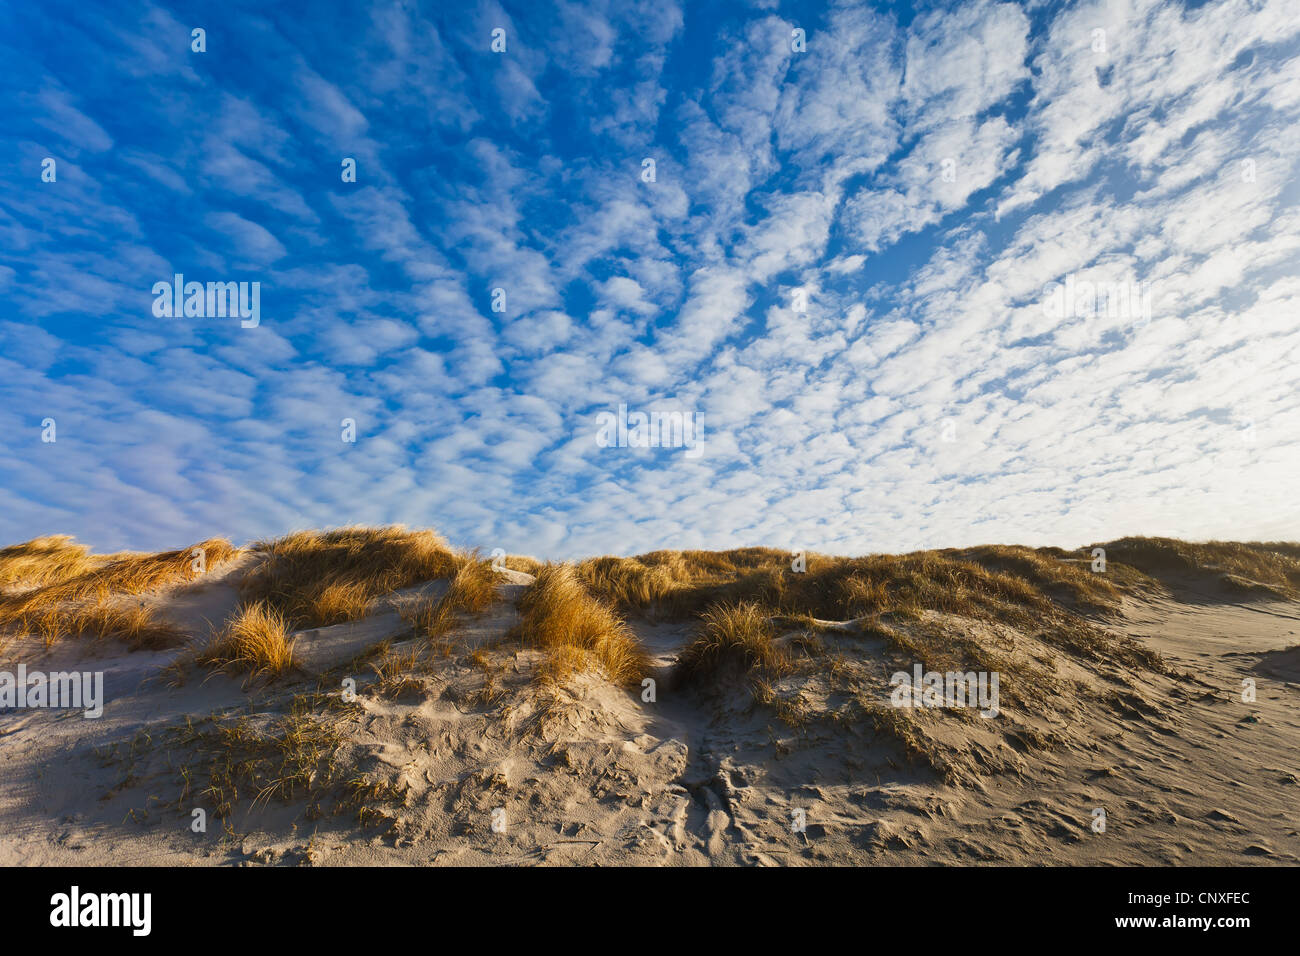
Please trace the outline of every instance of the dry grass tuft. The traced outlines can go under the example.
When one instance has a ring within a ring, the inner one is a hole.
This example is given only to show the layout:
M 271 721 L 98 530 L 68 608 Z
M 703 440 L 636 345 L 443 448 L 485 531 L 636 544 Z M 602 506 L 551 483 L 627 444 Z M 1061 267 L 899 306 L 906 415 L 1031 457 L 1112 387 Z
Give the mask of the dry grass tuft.
M 351 527 L 322 532 L 304 531 L 253 546 L 263 557 L 262 563 L 245 576 L 240 593 L 248 601 L 263 601 L 282 613 L 295 627 L 318 627 L 363 617 L 375 599 L 405 587 L 456 574 L 467 560 L 453 552 L 442 537 L 430 530 L 409 531 L 395 526 L 378 528 Z
M 708 609 L 702 617 L 699 636 L 683 650 L 676 663 L 676 674 L 685 681 L 705 685 L 714 685 L 725 671 L 737 669 L 754 677 L 774 678 L 790 670 L 790 661 L 786 653 L 774 643 L 775 633 L 767 611 L 752 602 L 731 605 L 717 605 Z
M 185 635 L 179 628 L 159 618 L 154 608 L 141 604 L 111 607 L 100 605 L 84 608 L 76 612 L 68 626 L 70 632 L 74 634 L 117 638 L 138 649 L 158 649 L 175 645 L 185 640 Z
M 280 676 L 293 667 L 293 647 L 287 623 L 280 612 L 263 602 L 242 605 L 224 627 L 198 656 L 197 661 L 200 665 L 238 672 L 246 672 L 253 676 L 264 674 L 272 678 Z
M 307 620 L 325 623 L 337 623 L 362 619 L 369 613 L 374 603 L 374 598 L 369 589 L 363 582 L 351 581 L 334 581 L 325 585 L 310 597 L 310 608 L 307 616 Z
M 422 604 L 407 620 L 418 635 L 433 640 L 443 636 L 454 624 L 460 614 L 478 614 L 490 607 L 497 597 L 497 575 L 490 562 L 480 560 L 476 554 L 470 556 L 452 578 L 447 591 L 439 600 Z
M 548 658 L 539 675 L 544 681 L 561 682 L 580 672 L 595 669 L 602 670 L 608 679 L 621 686 L 637 685 L 648 670 L 646 658 L 636 638 L 614 611 L 587 591 L 572 566 L 565 564 L 548 564 L 539 569 L 536 582 L 525 591 L 519 603 L 522 618 L 518 631 L 523 640 L 546 651 Z
M 490 607 L 497 597 L 498 578 L 489 561 L 480 560 L 476 554 L 470 556 L 455 575 L 443 600 L 449 602 L 456 611 L 473 614 L 480 613 Z
M 663 601 L 680 589 L 684 582 L 671 568 L 646 563 L 640 558 L 624 558 L 613 556 L 585 559 L 577 565 L 577 575 L 593 592 L 616 606 L 627 610 L 644 609 Z

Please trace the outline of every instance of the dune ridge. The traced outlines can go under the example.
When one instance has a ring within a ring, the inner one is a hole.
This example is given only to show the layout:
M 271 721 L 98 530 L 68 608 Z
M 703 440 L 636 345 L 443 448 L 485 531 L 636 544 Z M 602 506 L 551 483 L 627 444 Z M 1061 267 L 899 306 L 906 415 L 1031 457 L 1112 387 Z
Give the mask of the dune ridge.
M 149 862 L 651 863 L 1184 862 L 1300 860 L 1297 830 L 1284 808 L 1295 800 L 1300 545 L 1127 538 L 1071 550 L 1000 545 L 854 557 L 753 548 L 606 556 L 561 564 L 457 550 L 432 530 L 349 527 L 233 546 L 219 537 L 161 555 L 95 555 L 65 536 L 0 548 L 0 665 L 104 671 L 104 718 L 12 706 L 0 712 L 0 747 L 15 785 L 0 801 L 0 862 L 104 862 L 124 853 Z M 202 833 L 187 828 L 198 810 L 208 823 Z

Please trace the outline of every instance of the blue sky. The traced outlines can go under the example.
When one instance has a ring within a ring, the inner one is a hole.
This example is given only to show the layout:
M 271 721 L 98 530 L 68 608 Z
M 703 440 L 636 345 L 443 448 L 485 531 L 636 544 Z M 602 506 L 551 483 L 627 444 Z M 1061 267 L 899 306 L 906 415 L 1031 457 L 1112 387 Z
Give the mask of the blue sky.
M 1285 1 L 896 4 L 727 3 L 155 4 L 127 3 L 8 5 L 0 14 L 5 185 L 0 201 L 0 539 L 69 532 L 100 549 L 176 547 L 218 533 L 242 542 L 299 528 L 390 522 L 436 527 L 457 543 L 553 557 L 751 544 L 854 553 L 995 541 L 1073 545 L 1129 533 L 1300 539 L 1300 191 L 1300 22 Z M 198 282 L 259 282 L 261 319 L 155 316 L 153 286 L 178 273 Z M 697 415 L 701 449 L 600 447 L 597 417 L 619 407 Z M 1058 306 L 1065 287 L 1109 293 Z M 356 183 L 340 176 L 345 157 L 356 159 Z

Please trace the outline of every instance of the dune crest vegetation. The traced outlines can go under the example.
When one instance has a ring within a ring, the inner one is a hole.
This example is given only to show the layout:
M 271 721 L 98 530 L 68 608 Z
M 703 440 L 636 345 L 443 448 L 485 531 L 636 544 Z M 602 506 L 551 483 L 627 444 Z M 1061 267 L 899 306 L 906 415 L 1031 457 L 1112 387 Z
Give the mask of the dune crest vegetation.
M 224 538 L 211 538 L 184 549 L 150 554 L 127 553 L 96 556 L 64 535 L 36 539 L 0 550 L 0 632 L 36 634 L 48 645 L 67 635 L 120 638 L 135 647 L 155 648 L 178 642 L 184 636 L 175 626 L 160 618 L 151 604 L 133 598 L 174 585 L 191 582 L 240 553 Z
M 430 529 L 409 531 L 399 525 L 376 528 L 350 527 L 326 531 L 299 531 L 277 539 L 255 543 L 251 549 L 261 559 L 240 582 L 241 596 L 247 601 L 261 601 L 280 612 L 293 628 L 311 628 L 364 618 L 377 598 L 429 580 L 453 577 L 469 559 L 453 551 L 444 538 Z
M 1172 575 L 1211 580 L 1237 590 L 1257 590 L 1273 592 L 1279 597 L 1294 598 L 1300 595 L 1300 544 L 1283 542 L 1235 542 L 1211 541 L 1198 543 L 1160 537 L 1126 537 L 1102 545 L 1110 562 L 1118 562 L 1153 578 L 1160 579 Z

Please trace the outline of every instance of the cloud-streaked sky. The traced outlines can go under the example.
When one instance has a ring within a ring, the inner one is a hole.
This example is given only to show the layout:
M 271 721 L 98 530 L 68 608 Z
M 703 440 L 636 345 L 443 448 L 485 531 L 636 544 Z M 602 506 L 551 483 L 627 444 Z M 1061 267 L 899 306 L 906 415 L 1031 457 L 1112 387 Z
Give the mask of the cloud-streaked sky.
M 0 540 L 69 532 L 100 549 L 177 547 L 217 533 L 242 541 L 304 527 L 393 522 L 436 527 L 457 543 L 553 557 L 751 544 L 852 553 L 991 542 L 1074 545 L 1130 533 L 1245 539 L 1300 539 L 1300 20 L 1293 0 L 879 4 L 596 2 L 154 4 L 9 3 L 0 14 L 4 188 L 0 192 Z M 703 451 L 599 447 L 597 416 L 619 406 L 695 413 L 703 426 Z M 153 287 L 178 273 L 193 281 L 259 281 L 262 319 L 155 317 Z M 1065 285 L 1134 291 L 1133 307 L 1059 308 Z M 206 30 L 206 51 L 192 51 L 192 29 Z

